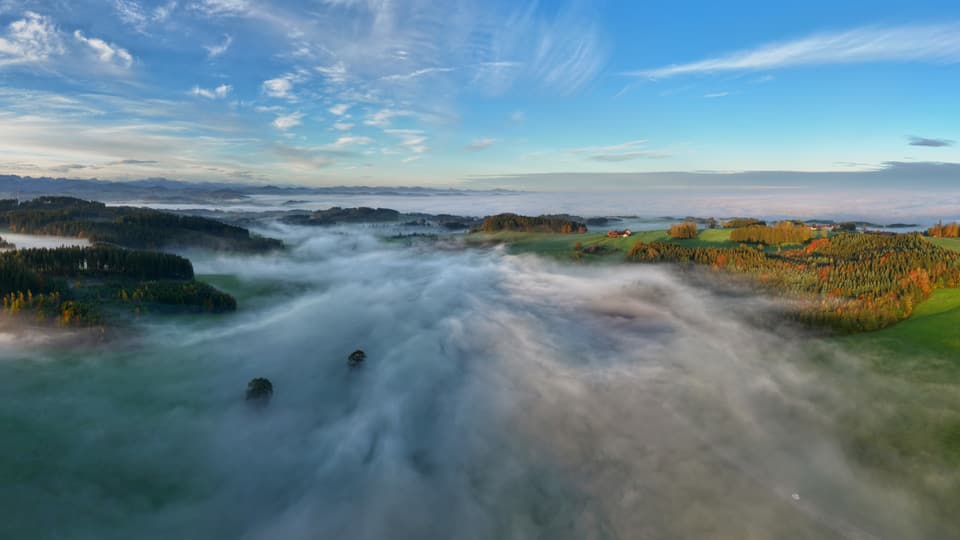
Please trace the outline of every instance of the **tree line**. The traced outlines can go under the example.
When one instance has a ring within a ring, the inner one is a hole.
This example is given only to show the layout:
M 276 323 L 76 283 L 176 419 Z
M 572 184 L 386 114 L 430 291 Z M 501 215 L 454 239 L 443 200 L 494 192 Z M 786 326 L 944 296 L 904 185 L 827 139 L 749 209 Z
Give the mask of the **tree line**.
M 811 237 L 811 229 L 805 225 L 792 223 L 788 221 L 783 221 L 771 226 L 756 224 L 733 229 L 730 234 L 730 240 L 734 242 L 771 244 L 800 243 L 807 242 Z
M 960 237 L 960 225 L 956 222 L 952 222 L 945 224 L 939 223 L 928 229 L 926 233 L 930 236 L 940 238 L 955 238 Z
M 0 253 L 0 261 L 12 263 L 39 274 L 64 277 L 89 276 L 117 276 L 136 279 L 173 279 L 178 280 L 191 279 L 195 276 L 192 264 L 187 258 L 167 253 L 125 249 L 105 246 L 87 247 L 33 248 Z
M 698 232 L 698 226 L 696 222 L 690 221 L 671 225 L 668 231 L 669 236 L 676 239 L 692 239 L 697 238 Z
M 566 234 L 587 232 L 587 224 L 561 216 L 551 216 L 547 215 L 534 217 L 508 213 L 486 217 L 477 229 L 477 231 L 491 233 L 506 231 L 533 232 L 549 232 Z
M 0 224 L 14 232 L 87 238 L 91 241 L 138 249 L 156 249 L 170 247 L 190 247 L 259 252 L 282 248 L 281 241 L 255 235 L 244 228 L 197 216 L 184 216 L 151 209 L 126 207 L 109 207 L 102 203 L 66 197 L 41 197 L 28 201 L 0 200 Z
M 746 245 L 736 248 L 693 248 L 671 243 L 637 243 L 629 252 L 628 259 L 637 262 L 662 262 L 703 265 L 717 269 L 749 275 L 758 281 L 799 301 L 802 307 L 797 314 L 801 319 L 848 331 L 872 330 L 884 327 L 910 316 L 915 306 L 928 297 L 935 288 L 960 286 L 960 254 L 949 251 L 924 240 L 918 235 L 878 236 L 868 235 L 840 234 L 828 239 L 817 239 L 802 247 L 773 254 Z
M 102 307 L 114 304 L 130 305 L 139 314 L 151 306 L 169 309 L 218 313 L 236 310 L 236 299 L 204 283 L 195 281 L 193 267 L 188 259 L 168 253 L 129 250 L 115 247 L 95 246 L 26 249 L 0 253 L 0 310 L 13 314 L 29 311 L 44 320 L 55 320 L 62 324 L 97 325 L 103 322 Z

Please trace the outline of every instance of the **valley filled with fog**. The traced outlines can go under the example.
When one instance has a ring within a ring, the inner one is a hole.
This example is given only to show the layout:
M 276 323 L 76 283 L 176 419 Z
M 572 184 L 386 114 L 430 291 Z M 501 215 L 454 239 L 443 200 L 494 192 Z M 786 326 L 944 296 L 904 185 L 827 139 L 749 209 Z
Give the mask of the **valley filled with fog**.
M 367 227 L 270 227 L 262 232 L 283 239 L 290 249 L 280 254 L 239 256 L 190 253 L 199 276 L 236 296 L 241 308 L 233 315 L 142 318 L 131 332 L 103 343 L 67 342 L 37 328 L 0 328 L 0 391 L 3 395 L 0 501 L 5 537 L 90 538 L 362 538 L 937 538 L 948 530 L 909 486 L 885 482 L 850 458 L 843 432 L 850 418 L 870 419 L 877 396 L 897 395 L 862 369 L 862 361 L 830 343 L 770 322 L 779 308 L 775 301 L 695 273 L 648 265 L 579 266 L 508 254 L 500 248 L 465 249 L 455 241 L 421 244 L 386 240 Z M 253 377 L 269 377 L 275 392 L 267 407 L 251 407 L 242 394 Z M 368 354 L 362 369 L 349 369 L 345 358 L 358 347 Z

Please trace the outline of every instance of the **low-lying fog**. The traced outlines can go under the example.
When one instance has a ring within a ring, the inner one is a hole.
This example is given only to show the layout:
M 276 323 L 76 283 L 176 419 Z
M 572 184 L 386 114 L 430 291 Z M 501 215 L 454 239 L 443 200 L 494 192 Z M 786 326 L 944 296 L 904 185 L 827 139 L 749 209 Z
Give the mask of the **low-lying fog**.
M 413 193 L 400 190 L 394 194 L 297 194 L 257 195 L 231 200 L 176 202 L 134 201 L 117 201 L 110 204 L 144 206 L 168 210 L 225 209 L 238 212 L 249 212 L 326 209 L 335 206 L 348 207 L 365 206 L 391 208 L 403 212 L 447 213 L 468 216 L 482 216 L 505 212 L 513 212 L 528 215 L 563 213 L 584 216 L 634 216 L 643 208 L 641 217 L 649 219 L 661 216 L 684 216 L 717 217 L 748 216 L 776 220 L 786 217 L 808 219 L 864 220 L 883 225 L 897 223 L 918 224 L 925 228 L 941 220 L 945 222 L 959 218 L 960 195 L 953 193 L 930 193 L 911 191 L 873 190 L 870 194 L 825 192 L 817 189 L 782 189 L 772 188 L 745 190 L 735 186 L 724 189 L 657 189 L 626 192 L 593 191 L 587 192 L 501 192 L 469 191 Z M 843 211 L 837 212 L 836 200 L 853 201 Z
M 139 336 L 102 346 L 67 349 L 11 340 L 0 341 L 0 509 L 0 536 L 7 538 L 150 539 L 452 539 L 922 538 L 938 526 L 920 520 L 920 509 L 910 494 L 877 482 L 843 456 L 833 414 L 852 398 L 809 365 L 824 354 L 843 364 L 840 353 L 754 324 L 771 303 L 758 297 L 715 292 L 667 269 L 649 266 L 575 267 L 492 251 L 468 251 L 382 242 L 359 229 L 276 229 L 293 247 L 288 254 L 266 257 L 194 257 L 197 270 L 238 295 L 242 309 L 233 316 L 145 320 Z M 271 378 L 276 392 L 267 408 L 254 408 L 243 400 L 247 381 L 259 376 Z M 365 367 L 350 371 L 345 357 L 359 347 L 368 353 Z
M 16 249 L 41 248 L 54 248 L 66 246 L 89 246 L 89 241 L 85 238 L 64 237 L 56 236 L 47 236 L 28 234 L 13 233 L 4 231 L 0 231 L 0 237 L 14 245 Z

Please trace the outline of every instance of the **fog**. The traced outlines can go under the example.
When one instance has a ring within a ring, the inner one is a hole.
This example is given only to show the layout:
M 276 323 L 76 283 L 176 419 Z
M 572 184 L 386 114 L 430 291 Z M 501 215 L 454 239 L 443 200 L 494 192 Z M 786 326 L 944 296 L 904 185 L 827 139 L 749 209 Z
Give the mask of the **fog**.
M 532 192 L 459 191 L 441 195 L 434 192 L 423 194 L 334 194 L 256 195 L 229 201 L 159 203 L 139 200 L 110 203 L 152 207 L 167 210 L 193 210 L 217 208 L 246 212 L 326 209 L 333 206 L 350 207 L 362 206 L 392 208 L 404 212 L 446 213 L 470 216 L 483 216 L 509 211 L 529 215 L 564 213 L 585 216 L 635 216 L 642 207 L 642 218 L 656 218 L 662 216 L 680 216 L 720 217 L 748 216 L 776 220 L 786 217 L 809 219 L 866 220 L 881 224 L 912 223 L 929 226 L 940 220 L 947 221 L 960 219 L 960 194 L 954 192 L 883 189 L 856 192 L 839 190 L 825 191 L 808 186 L 752 188 L 734 186 L 720 189 L 676 186 L 671 188 L 619 191 L 562 192 L 545 189 Z M 850 202 L 842 210 L 833 203 L 838 199 Z
M 54 236 L 45 236 L 29 234 L 13 233 L 4 231 L 0 231 L 0 235 L 5 240 L 13 244 L 17 249 L 38 248 L 54 248 L 66 246 L 86 246 L 90 245 L 89 240 L 85 238 L 81 238 Z
M 838 433 L 837 412 L 865 405 L 844 381 L 871 384 L 854 359 L 785 327 L 757 324 L 778 308 L 773 301 L 665 267 L 563 265 L 502 252 L 384 242 L 361 228 L 276 228 L 267 232 L 287 239 L 289 253 L 260 257 L 192 256 L 197 270 L 239 297 L 239 313 L 218 317 L 147 318 L 106 344 L 74 346 L 0 338 L 0 393 L 4 441 L 0 447 L 0 536 L 7 538 L 180 539 L 675 538 L 931 538 L 943 525 L 925 520 L 914 494 L 880 482 L 847 458 Z M 252 407 L 242 399 L 246 383 L 253 377 L 269 377 L 276 392 L 267 407 Z M 359 347 L 368 353 L 364 367 L 350 370 L 345 357 Z M 817 369 L 827 360 L 836 370 Z

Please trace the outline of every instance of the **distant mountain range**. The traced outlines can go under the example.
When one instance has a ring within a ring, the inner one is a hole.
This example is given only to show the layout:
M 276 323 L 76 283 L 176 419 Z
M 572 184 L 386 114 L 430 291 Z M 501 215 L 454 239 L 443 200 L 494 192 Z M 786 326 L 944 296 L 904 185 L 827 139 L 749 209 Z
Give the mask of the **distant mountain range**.
M 429 196 L 460 195 L 479 192 L 476 190 L 443 189 L 422 187 L 378 187 L 356 186 L 314 187 L 301 186 L 253 185 L 234 183 L 185 182 L 163 178 L 152 178 L 130 181 L 113 181 L 94 179 L 77 179 L 42 177 L 23 177 L 15 175 L 0 175 L 0 198 L 33 198 L 45 195 L 57 195 L 104 201 L 120 201 L 139 200 L 147 202 L 210 202 L 238 200 L 257 195 L 295 196 L 300 195 L 334 195 Z M 478 191 L 485 194 L 509 194 L 518 192 L 507 190 L 497 189 Z

